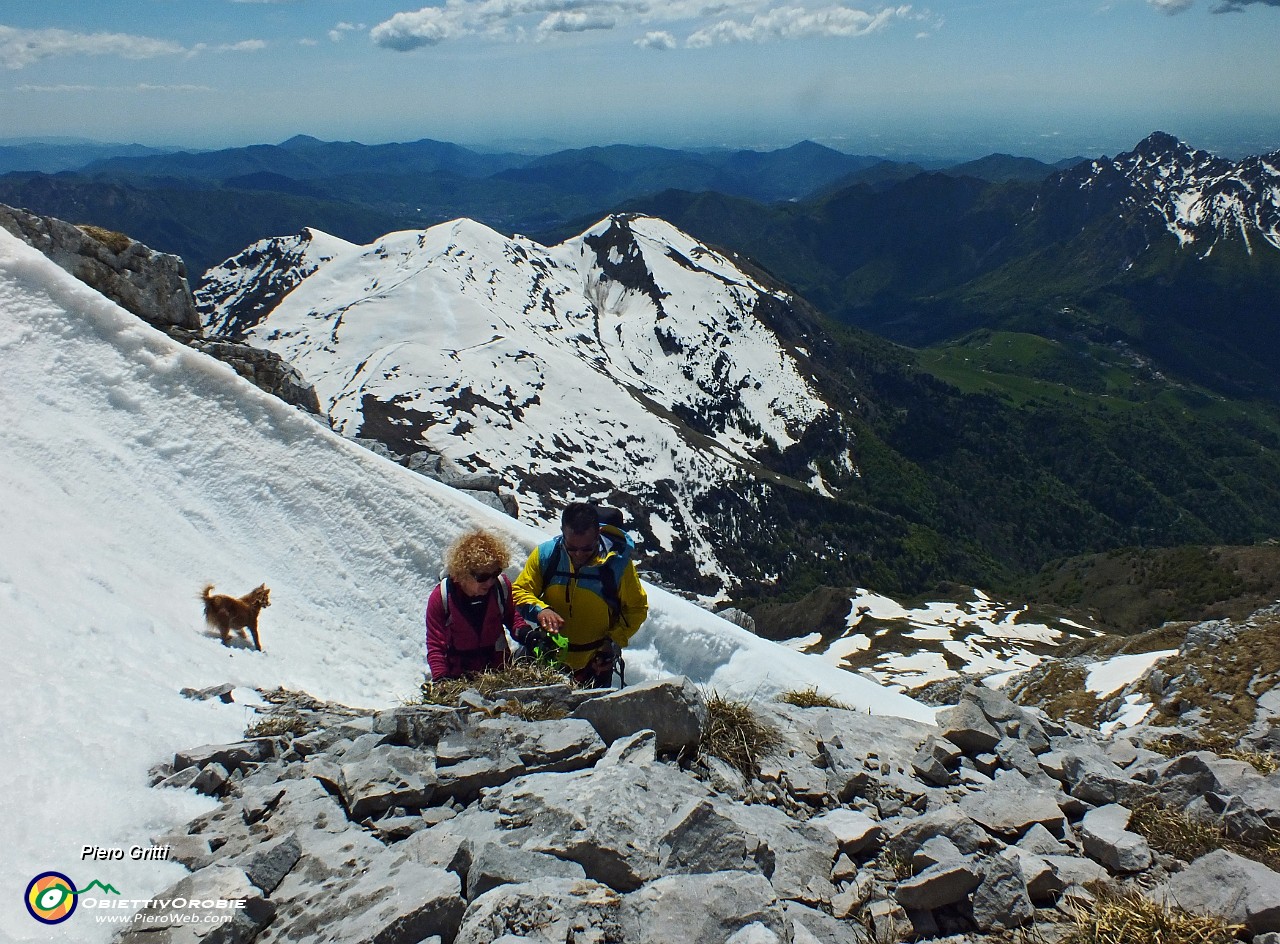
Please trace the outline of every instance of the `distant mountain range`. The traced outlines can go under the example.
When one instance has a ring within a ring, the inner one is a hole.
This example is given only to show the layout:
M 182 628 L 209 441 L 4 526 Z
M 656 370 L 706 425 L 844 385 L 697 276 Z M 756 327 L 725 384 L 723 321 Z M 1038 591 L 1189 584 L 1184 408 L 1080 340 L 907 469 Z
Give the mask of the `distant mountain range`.
M 78 164 L 67 163 L 73 150 L 58 151 L 59 159 L 51 164 L 37 151 L 0 168 L 14 171 L 0 178 L 0 202 L 63 218 L 123 230 L 154 247 L 183 256 L 195 278 L 256 239 L 313 226 L 359 243 L 396 229 L 422 227 L 465 216 L 507 233 L 548 234 L 574 220 L 596 219 L 624 201 L 665 190 L 712 191 L 763 203 L 794 200 L 865 181 L 897 180 L 920 173 L 920 165 L 887 162 L 875 157 L 850 155 L 809 142 L 770 152 L 731 150 L 690 151 L 620 145 L 567 150 L 541 156 L 482 152 L 435 140 L 379 145 L 323 141 L 302 135 L 281 143 L 192 153 L 90 153 Z M 1056 168 L 1031 160 L 995 155 L 957 168 L 957 173 L 989 175 L 991 180 L 1042 179 Z
M 1126 344 L 1168 369 L 1230 396 L 1280 397 L 1280 375 L 1273 368 L 1280 351 L 1280 152 L 1235 162 L 1221 160 L 1158 132 L 1117 158 L 1083 162 L 1036 182 L 1013 180 L 998 183 L 935 173 L 854 186 L 794 204 L 766 206 L 714 193 L 669 192 L 628 202 L 627 209 L 659 215 L 697 236 L 748 255 L 834 318 L 916 347 L 955 339 L 977 329 L 1014 330 L 1065 340 Z

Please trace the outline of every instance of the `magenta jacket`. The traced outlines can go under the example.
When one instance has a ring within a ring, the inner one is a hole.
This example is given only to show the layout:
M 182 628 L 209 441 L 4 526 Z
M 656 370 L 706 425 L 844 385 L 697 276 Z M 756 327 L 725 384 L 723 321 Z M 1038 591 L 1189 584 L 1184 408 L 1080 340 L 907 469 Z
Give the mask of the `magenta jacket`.
M 517 611 L 511 598 L 511 584 L 504 574 L 491 587 L 480 631 L 476 630 L 462 611 L 466 604 L 460 590 L 446 579 L 431 592 L 426 611 L 426 646 L 428 666 L 433 680 L 455 678 L 505 666 L 509 660 L 509 652 L 504 629 L 510 630 L 512 637 L 518 641 L 523 638 L 527 623 Z M 442 590 L 447 584 L 450 596 L 447 615 Z

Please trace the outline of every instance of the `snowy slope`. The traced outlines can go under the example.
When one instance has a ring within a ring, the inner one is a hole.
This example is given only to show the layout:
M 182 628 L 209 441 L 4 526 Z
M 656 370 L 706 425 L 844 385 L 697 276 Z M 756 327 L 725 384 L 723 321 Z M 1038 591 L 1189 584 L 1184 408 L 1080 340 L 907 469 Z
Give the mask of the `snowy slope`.
M 224 314 L 210 328 L 212 332 L 232 340 L 242 340 L 245 331 L 267 314 L 301 281 L 330 259 L 344 251 L 353 248 L 353 244 L 311 228 L 306 228 L 298 235 L 260 240 L 206 274 L 217 295 L 216 299 L 203 295 L 206 305 L 216 308 Z
M 415 693 L 422 674 L 421 612 L 447 543 L 469 525 L 485 524 L 512 540 L 518 561 L 544 535 L 356 446 L 242 380 L 228 367 L 166 338 L 84 286 L 27 246 L 0 231 L 0 412 L 0 494 L 6 514 L 0 553 L 0 631 L 6 657 L 0 704 L 7 721 L 0 734 L 0 849 L 0 940 L 68 940 L 66 929 L 40 927 L 23 910 L 20 893 L 35 874 L 53 868 L 86 882 L 98 876 L 79 857 L 83 845 L 129 848 L 203 810 L 208 802 L 189 793 L 147 789 L 147 769 L 178 749 L 239 738 L 251 716 L 244 704 L 199 703 L 180 698 L 179 689 L 228 682 L 244 687 L 303 689 L 321 698 L 380 708 Z M 929 720 L 933 710 L 815 659 L 765 641 L 660 590 L 651 589 L 651 616 L 628 653 L 630 681 L 679 672 L 724 692 L 756 696 L 809 685 L 870 711 Z M 204 628 L 196 595 L 207 580 L 238 594 L 265 580 L 274 601 L 262 618 L 263 653 L 224 647 Z M 111 862 L 110 878 L 124 895 L 144 898 L 180 877 L 176 863 Z M 76 916 L 76 941 L 106 941 L 106 930 Z
M 244 306 L 245 290 L 261 276 L 232 260 L 210 274 L 199 300 L 211 328 L 244 325 L 249 343 L 273 349 L 302 372 L 345 435 L 379 439 L 401 455 L 430 446 L 467 470 L 500 472 L 520 499 L 525 520 L 549 525 L 567 500 L 591 498 L 627 507 L 646 551 L 692 555 L 724 588 L 731 580 L 706 537 L 708 505 L 721 512 L 726 501 L 739 503 L 748 518 L 762 485 L 749 470 L 759 456 L 791 447 L 813 422 L 833 416 L 806 376 L 802 355 L 788 350 L 758 316 L 764 307 L 790 303 L 739 270 L 734 264 L 663 221 L 647 217 L 608 218 L 579 237 L 550 249 L 522 237 L 507 238 L 469 219 L 387 236 L 368 246 L 341 248 L 268 313 Z M 279 268 L 295 271 L 291 258 L 281 257 Z

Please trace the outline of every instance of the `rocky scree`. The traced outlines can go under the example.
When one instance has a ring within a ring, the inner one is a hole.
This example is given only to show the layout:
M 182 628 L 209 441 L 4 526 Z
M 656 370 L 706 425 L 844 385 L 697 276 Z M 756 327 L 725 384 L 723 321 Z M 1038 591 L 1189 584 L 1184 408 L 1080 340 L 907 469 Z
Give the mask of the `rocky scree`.
M 686 679 L 674 677 L 612 692 L 559 685 L 461 696 L 457 706 L 408 705 L 371 713 L 283 694 L 245 742 L 186 750 L 154 772 L 157 788 L 196 789 L 220 799 L 219 808 L 156 840 L 193 871 L 177 887 L 155 897 L 244 897 L 247 907 L 199 941 L 420 942 L 723 942 L 727 944 L 944 941 L 1067 940 L 1098 894 L 1138 891 L 1163 905 L 1230 918 L 1261 942 L 1280 930 L 1280 873 L 1224 848 L 1187 862 L 1161 851 L 1131 825 L 1133 806 L 1156 800 L 1246 832 L 1270 830 L 1280 818 L 1280 782 L 1207 752 L 1174 759 L 1016 705 L 999 693 L 972 685 L 930 725 L 838 708 L 759 702 L 751 707 L 779 736 L 750 776 L 698 748 L 711 700 Z M 129 944 L 196 941 L 194 926 L 165 926 L 159 915 L 149 927 L 120 935 Z M 568 716 L 558 720 L 522 721 L 517 707 L 551 703 Z

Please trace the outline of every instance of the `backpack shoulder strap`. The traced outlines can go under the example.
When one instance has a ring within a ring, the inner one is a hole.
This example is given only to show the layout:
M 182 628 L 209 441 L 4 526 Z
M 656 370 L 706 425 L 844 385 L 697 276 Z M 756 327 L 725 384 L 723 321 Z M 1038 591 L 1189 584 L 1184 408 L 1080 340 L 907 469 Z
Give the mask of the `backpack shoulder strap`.
M 559 565 L 563 546 L 563 539 L 560 535 L 551 542 L 551 550 L 544 553 L 545 543 L 539 547 L 539 565 L 541 584 L 537 595 L 539 599 L 543 598 L 546 590 Z
M 447 624 L 449 619 L 449 592 L 450 588 L 447 576 L 441 579 L 440 585 L 444 619 Z
M 615 564 L 621 559 L 616 557 L 600 569 L 600 575 L 602 594 L 610 612 L 611 618 L 611 624 L 617 622 L 621 614 L 621 602 L 618 587 L 619 575 L 615 570 Z M 621 566 L 626 566 L 624 561 Z
M 511 582 L 505 573 L 501 573 L 498 578 L 497 593 L 500 620 L 504 625 L 507 624 L 507 602 L 511 592 Z

